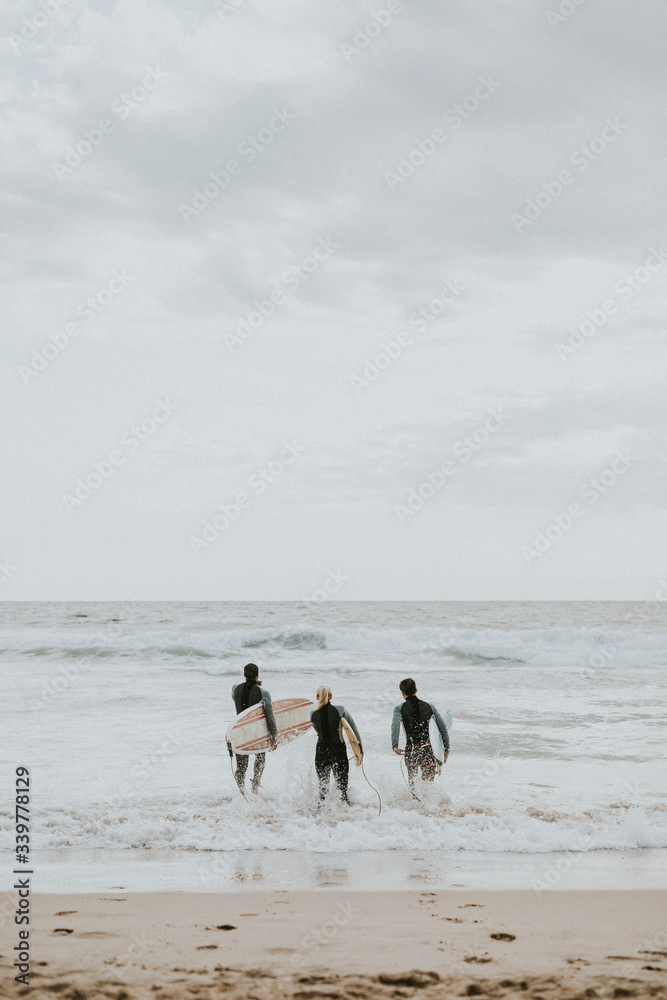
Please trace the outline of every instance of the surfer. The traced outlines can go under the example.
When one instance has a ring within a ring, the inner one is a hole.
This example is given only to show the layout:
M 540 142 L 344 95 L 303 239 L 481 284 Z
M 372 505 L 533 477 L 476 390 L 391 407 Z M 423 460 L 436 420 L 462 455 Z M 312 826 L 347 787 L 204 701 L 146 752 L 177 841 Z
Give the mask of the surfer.
M 415 778 L 421 769 L 422 780 L 432 781 L 438 771 L 438 765 L 431 744 L 429 734 L 429 721 L 433 716 L 443 741 L 445 753 L 443 764 L 448 759 L 450 744 L 446 725 L 435 706 L 417 698 L 417 689 L 415 681 L 411 678 L 406 678 L 398 684 L 403 697 L 403 704 L 395 707 L 393 714 L 391 732 L 392 750 L 399 755 L 404 754 L 410 788 L 413 788 Z M 405 750 L 398 749 L 401 722 L 406 734 L 406 745 Z
M 259 703 L 263 704 L 266 721 L 272 741 L 271 749 L 275 750 L 277 745 L 276 741 L 277 729 L 273 710 L 271 697 L 268 691 L 262 689 L 258 666 L 249 662 L 244 668 L 245 681 L 233 686 L 232 695 L 237 715 L 246 709 Z M 251 785 L 253 793 L 257 794 L 266 760 L 266 754 L 262 752 L 255 755 L 253 774 Z M 237 754 L 235 778 L 239 787 L 243 792 L 249 761 L 249 755 L 241 755 Z M 231 746 L 228 744 L 229 752 L 232 757 Z
M 344 707 L 331 704 L 332 694 L 330 687 L 323 685 L 317 689 L 316 695 L 318 708 L 311 713 L 311 722 L 318 736 L 315 755 L 315 765 L 319 786 L 319 798 L 321 806 L 327 793 L 332 772 L 344 803 L 349 804 L 347 792 L 348 787 L 349 769 L 346 746 L 341 733 L 341 720 L 345 720 L 351 728 L 359 744 L 360 751 L 363 756 L 362 742 L 360 735 L 352 718 Z

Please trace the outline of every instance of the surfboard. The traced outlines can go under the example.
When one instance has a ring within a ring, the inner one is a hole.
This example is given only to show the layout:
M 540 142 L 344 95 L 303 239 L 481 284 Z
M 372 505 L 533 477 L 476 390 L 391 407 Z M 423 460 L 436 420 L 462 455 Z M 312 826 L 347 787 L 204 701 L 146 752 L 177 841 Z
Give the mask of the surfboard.
M 357 767 L 361 764 L 362 755 L 358 740 L 352 728 L 344 718 L 341 718 L 339 730 L 344 743 L 346 738 L 355 760 Z
M 435 721 L 435 717 L 431 716 L 429 723 L 429 737 L 432 749 L 438 765 L 438 772 L 439 774 L 444 764 L 445 751 L 443 739 Z M 452 725 L 452 715 L 449 709 L 444 717 L 445 725 L 448 731 Z
M 234 753 L 241 755 L 260 753 L 271 748 L 271 739 L 266 721 L 263 704 L 259 703 L 239 714 L 229 725 L 226 736 L 227 741 L 231 744 Z M 277 729 L 276 743 L 280 746 L 290 742 L 307 732 L 311 728 L 310 715 L 313 705 L 311 701 L 301 698 L 294 698 L 273 701 L 273 708 Z

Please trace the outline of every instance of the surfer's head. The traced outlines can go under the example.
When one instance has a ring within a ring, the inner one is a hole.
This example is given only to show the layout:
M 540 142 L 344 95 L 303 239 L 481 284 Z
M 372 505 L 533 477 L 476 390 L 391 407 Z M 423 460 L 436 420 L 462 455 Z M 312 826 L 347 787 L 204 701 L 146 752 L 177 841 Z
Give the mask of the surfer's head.
M 416 682 L 411 678 L 406 678 L 400 682 L 399 687 L 405 698 L 416 696 L 417 690 Z
M 332 697 L 331 689 L 325 685 L 321 685 L 317 690 L 316 695 L 318 706 L 318 708 L 322 708 L 330 702 Z
M 244 668 L 244 675 L 247 680 L 252 680 L 256 682 L 259 674 L 259 668 L 253 663 L 247 663 Z

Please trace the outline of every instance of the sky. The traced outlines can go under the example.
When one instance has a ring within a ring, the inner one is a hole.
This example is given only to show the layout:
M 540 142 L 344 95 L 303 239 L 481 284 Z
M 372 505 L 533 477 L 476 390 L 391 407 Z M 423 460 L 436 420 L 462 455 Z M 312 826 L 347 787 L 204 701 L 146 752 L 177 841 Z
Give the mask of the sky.
M 518 600 L 653 599 L 667 576 L 665 493 L 666 132 L 664 122 L 666 8 L 662 0 L 467 0 L 312 4 L 303 0 L 68 0 L 19 0 L 3 10 L 0 43 L 3 56 L 0 253 L 3 311 L 0 381 L 3 485 L 0 502 L 0 600 Z

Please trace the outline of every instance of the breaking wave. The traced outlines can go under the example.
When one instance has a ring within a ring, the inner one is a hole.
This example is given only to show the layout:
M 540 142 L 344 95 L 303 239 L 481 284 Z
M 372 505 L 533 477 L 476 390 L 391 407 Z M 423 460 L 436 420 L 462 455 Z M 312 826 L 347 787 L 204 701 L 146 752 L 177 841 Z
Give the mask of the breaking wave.
M 126 632 L 109 636 L 97 634 L 89 645 L 63 643 L 63 636 L 57 642 L 38 645 L 8 642 L 6 634 L 0 655 L 36 658 L 73 659 L 137 658 L 143 660 L 175 661 L 222 660 L 237 656 L 252 657 L 253 650 L 276 657 L 319 651 L 367 655 L 428 655 L 445 661 L 506 665 L 527 663 L 539 666 L 588 666 L 598 670 L 612 662 L 620 668 L 665 665 L 667 645 L 667 629 L 546 628 L 542 629 L 414 628 L 395 629 L 285 626 L 200 632 L 185 636 L 148 635 L 144 632 Z

